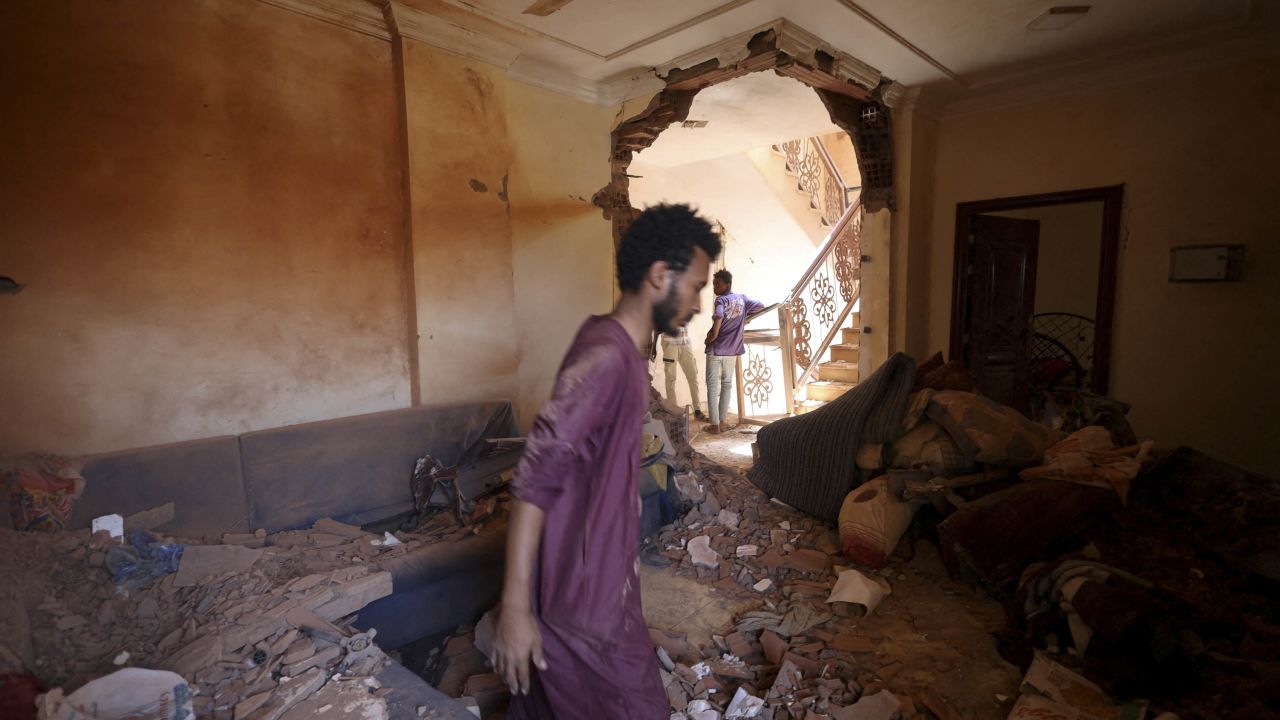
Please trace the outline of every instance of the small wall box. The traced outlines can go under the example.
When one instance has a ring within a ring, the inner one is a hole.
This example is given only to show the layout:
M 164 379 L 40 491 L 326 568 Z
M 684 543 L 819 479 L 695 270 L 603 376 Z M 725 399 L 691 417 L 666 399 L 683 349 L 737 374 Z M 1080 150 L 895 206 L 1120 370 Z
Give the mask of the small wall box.
M 1244 245 L 1196 245 L 1175 247 L 1170 250 L 1169 282 L 1224 282 L 1241 280 L 1244 251 Z

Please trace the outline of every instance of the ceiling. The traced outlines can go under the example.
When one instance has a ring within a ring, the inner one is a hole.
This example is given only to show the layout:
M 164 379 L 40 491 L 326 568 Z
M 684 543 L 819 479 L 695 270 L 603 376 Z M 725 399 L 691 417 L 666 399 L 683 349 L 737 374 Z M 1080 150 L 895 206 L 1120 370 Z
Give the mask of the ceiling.
M 769 72 L 758 72 L 721 83 L 700 91 L 695 97 L 688 116 L 688 120 L 706 120 L 707 126 L 700 128 L 687 128 L 675 123 L 663 131 L 652 145 L 638 154 L 632 166 L 647 165 L 673 167 L 736 154 L 775 143 L 816 135 L 838 132 L 825 107 L 812 89 L 798 81 Z
M 403 4 L 518 47 L 523 59 L 570 72 L 588 81 L 600 81 L 622 73 L 660 66 L 682 55 L 783 17 L 905 85 L 949 84 L 957 88 L 977 87 L 1095 56 L 1142 50 L 1147 44 L 1174 39 L 1191 43 L 1197 37 L 1244 27 L 1256 13 L 1252 0 L 1072 0 L 1068 3 L 1045 0 L 733 0 L 574 0 L 546 17 L 522 14 L 533 0 L 402 0 Z M 1087 16 L 1064 30 L 1031 32 L 1026 25 L 1056 4 L 1092 4 Z

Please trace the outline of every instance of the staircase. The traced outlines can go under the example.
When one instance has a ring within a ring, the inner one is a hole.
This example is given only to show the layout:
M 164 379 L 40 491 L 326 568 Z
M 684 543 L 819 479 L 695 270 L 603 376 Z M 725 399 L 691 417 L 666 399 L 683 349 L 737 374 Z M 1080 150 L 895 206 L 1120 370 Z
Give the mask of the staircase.
M 830 153 L 822 141 L 817 136 L 771 145 L 772 151 L 785 159 L 784 171 L 796 179 L 795 189 L 801 194 L 808 196 L 808 208 L 819 215 L 821 226 L 834 227 L 848 207 L 850 193 L 858 191 L 861 187 L 848 185 L 839 171 Z
M 860 320 L 859 313 L 853 312 L 851 316 L 852 327 L 842 327 L 840 333 L 841 342 L 830 346 L 830 360 L 818 364 L 817 380 L 809 383 L 804 388 L 806 399 L 795 404 L 795 414 L 801 414 L 812 411 L 839 397 L 859 383 L 859 354 Z
M 749 318 L 744 338 L 747 352 L 738 359 L 738 406 L 742 422 L 761 425 L 786 416 L 808 412 L 843 395 L 859 381 L 859 360 L 860 316 L 854 309 L 859 301 L 861 202 L 848 203 L 845 192 L 824 194 L 818 200 L 834 202 L 839 210 L 836 222 L 806 272 L 777 309 L 777 328 L 754 328 L 752 323 L 768 314 Z M 819 187 L 844 187 L 828 155 L 823 167 L 829 176 Z M 821 206 L 824 217 L 834 213 L 829 207 Z M 816 186 L 800 184 L 799 188 L 803 193 Z M 781 385 L 781 402 L 777 396 L 777 385 Z M 817 147 L 822 144 L 811 138 Z

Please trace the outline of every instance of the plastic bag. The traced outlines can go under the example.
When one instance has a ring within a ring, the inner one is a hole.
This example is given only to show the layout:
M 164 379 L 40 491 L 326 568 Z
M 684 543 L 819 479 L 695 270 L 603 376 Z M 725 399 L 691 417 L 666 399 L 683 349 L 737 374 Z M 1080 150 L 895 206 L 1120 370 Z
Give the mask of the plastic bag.
M 88 683 L 68 696 L 59 688 L 39 697 L 38 703 L 38 719 L 43 720 L 195 720 L 192 704 L 193 691 L 182 677 L 172 672 L 138 668 L 126 668 Z
M 113 581 L 118 584 L 122 583 L 130 589 L 139 589 L 147 586 L 157 579 L 178 570 L 186 546 L 182 544 L 162 544 L 156 537 L 146 530 L 137 530 L 130 536 L 131 546 L 127 545 L 113 548 L 106 555 L 105 565 L 112 574 Z

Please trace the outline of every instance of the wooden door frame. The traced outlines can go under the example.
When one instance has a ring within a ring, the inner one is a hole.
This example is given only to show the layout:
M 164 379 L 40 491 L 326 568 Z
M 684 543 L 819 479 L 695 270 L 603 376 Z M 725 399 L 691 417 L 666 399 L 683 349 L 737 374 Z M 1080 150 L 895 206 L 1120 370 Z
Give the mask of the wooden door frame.
M 1124 188 L 1122 184 L 1111 186 L 957 203 L 954 248 L 951 323 L 949 355 L 952 360 L 963 360 L 963 326 L 970 288 L 965 266 L 968 253 L 968 235 L 972 217 L 978 214 L 1047 206 L 1102 201 L 1103 205 L 1099 271 L 1095 311 L 1094 356 L 1090 386 L 1091 391 L 1101 395 L 1108 394 L 1114 309 L 1118 270 L 1118 256 Z

